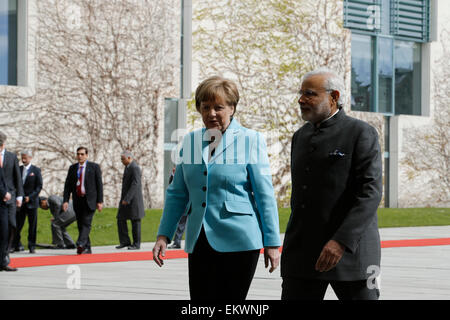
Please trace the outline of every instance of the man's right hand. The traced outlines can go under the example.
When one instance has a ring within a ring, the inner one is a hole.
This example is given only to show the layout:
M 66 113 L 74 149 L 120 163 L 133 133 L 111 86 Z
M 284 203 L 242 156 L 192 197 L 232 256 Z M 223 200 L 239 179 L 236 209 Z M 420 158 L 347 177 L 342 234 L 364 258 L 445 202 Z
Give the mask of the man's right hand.
M 5 201 L 3 202 L 9 201 L 11 199 L 11 195 L 8 191 L 5 195 L 3 200 Z
M 68 210 L 69 204 L 68 202 L 64 202 L 62 205 L 62 208 L 64 212 Z

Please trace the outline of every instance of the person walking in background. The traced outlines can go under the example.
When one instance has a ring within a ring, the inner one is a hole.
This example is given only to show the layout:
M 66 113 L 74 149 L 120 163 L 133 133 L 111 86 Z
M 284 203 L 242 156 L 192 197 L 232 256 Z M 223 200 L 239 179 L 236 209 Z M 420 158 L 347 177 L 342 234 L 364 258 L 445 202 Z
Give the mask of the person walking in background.
M 67 211 L 69 207 L 69 201 L 71 194 L 73 199 L 73 206 L 76 216 L 77 226 L 79 231 L 79 235 L 76 243 L 77 247 L 77 254 L 92 254 L 90 238 L 89 236 L 91 229 L 93 217 L 96 209 L 101 213 L 103 206 L 103 186 L 101 169 L 98 164 L 87 160 L 88 158 L 88 149 L 85 147 L 79 147 L 76 153 L 76 157 L 78 162 L 70 166 L 65 182 L 64 188 L 63 205 L 63 211 Z
M 381 252 L 377 218 L 377 209 L 381 199 L 382 189 L 382 176 L 381 153 L 376 129 L 365 122 L 346 116 L 343 107 L 344 82 L 342 78 L 332 71 L 325 69 L 319 69 L 305 75 L 301 86 L 299 102 L 302 118 L 307 121 L 293 136 L 291 150 L 292 193 L 291 198 L 291 214 L 286 230 L 281 258 L 282 300 L 306 299 L 322 300 L 329 283 L 339 299 L 378 299 L 379 291 L 376 286 L 368 286 L 367 279 L 373 273 L 368 271 L 369 266 L 379 268 Z
M 212 77 L 202 82 L 197 89 L 195 96 L 196 107 L 202 118 L 205 128 L 193 132 L 185 136 L 180 154 L 180 163 L 177 164 L 174 177 L 166 192 L 166 199 L 157 237 L 157 241 L 153 249 L 153 258 L 159 267 L 164 263 L 162 258 L 182 216 L 188 214 L 186 231 L 185 250 L 188 254 L 189 284 L 191 300 L 217 300 L 230 299 L 245 300 L 255 272 L 260 253 L 260 249 L 264 247 L 265 267 L 271 265 L 270 272 L 274 271 L 279 263 L 279 249 L 280 243 L 278 211 L 273 189 L 269 161 L 263 136 L 258 132 L 242 127 L 234 117 L 239 99 L 239 94 L 235 83 L 221 77 Z
M 25 219 L 28 218 L 28 248 L 30 253 L 35 253 L 37 230 L 37 225 L 39 201 L 39 194 L 43 186 L 43 182 L 40 168 L 37 167 L 31 164 L 32 158 L 32 152 L 29 150 L 25 150 L 21 152 L 21 159 L 23 164 L 20 169 L 23 185 L 24 194 L 22 206 L 21 207 L 17 214 L 17 228 L 12 247 L 16 251 L 21 251 L 22 244 L 21 243 L 21 232 L 25 222 Z
M 125 167 L 123 175 L 121 196 L 118 209 L 117 220 L 119 239 L 119 245 L 115 248 L 120 249 L 126 247 L 130 250 L 136 250 L 140 249 L 141 239 L 141 220 L 145 215 L 145 211 L 142 190 L 142 175 L 140 167 L 133 158 L 132 152 L 126 150 L 121 153 L 121 162 Z M 128 233 L 127 220 L 131 220 L 132 228 L 133 243 L 131 243 Z
M 16 210 L 21 207 L 23 198 L 23 184 L 18 160 L 16 155 L 6 150 L 6 145 L 7 135 L 0 131 L 0 165 L 3 169 L 4 178 L 9 192 L 11 194 L 11 198 L 6 203 L 8 214 L 8 243 L 7 252 L 14 250 L 13 246 L 13 242 L 16 232 L 17 223 L 16 222 Z M 8 255 L 6 258 L 9 259 Z
M 39 200 L 41 209 L 46 210 L 50 210 L 53 217 L 51 220 L 52 242 L 56 249 L 75 249 L 76 246 L 70 235 L 67 231 L 66 228 L 76 220 L 76 216 L 73 207 L 72 201 L 69 201 L 69 205 L 67 210 L 64 212 L 62 206 L 63 202 L 63 198 L 54 194 L 49 197 L 40 197 Z

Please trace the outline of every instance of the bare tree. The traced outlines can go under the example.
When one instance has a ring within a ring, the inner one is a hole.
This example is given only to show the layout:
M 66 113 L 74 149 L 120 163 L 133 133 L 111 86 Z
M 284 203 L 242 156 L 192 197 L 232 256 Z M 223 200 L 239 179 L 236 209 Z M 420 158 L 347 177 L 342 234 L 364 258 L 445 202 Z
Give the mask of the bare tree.
M 10 105 L 24 105 L 29 118 L 28 124 L 20 126 L 20 140 L 17 144 L 32 147 L 42 155 L 40 163 L 47 181 L 46 192 L 61 192 L 68 166 L 73 160 L 76 146 L 83 145 L 89 148 L 89 159 L 100 163 L 103 172 L 106 205 L 116 206 L 119 198 L 123 167 L 120 161 L 120 152 L 125 149 L 131 150 L 143 169 L 143 184 L 146 207 L 160 206 L 162 198 L 162 122 L 164 98 L 176 95 L 179 77 L 179 5 L 177 0 L 128 0 L 114 1 L 92 0 L 45 0 L 37 2 L 39 23 L 37 33 L 38 76 L 36 94 L 29 98 L 14 97 Z
M 433 72 L 434 76 L 433 87 L 434 107 L 434 111 L 431 116 L 430 124 L 425 126 L 406 129 L 404 135 L 404 145 L 403 147 L 404 157 L 402 162 L 406 169 L 406 177 L 409 182 L 416 181 L 408 185 L 420 185 L 420 190 L 409 190 L 410 195 L 415 192 L 421 194 L 418 198 L 425 202 L 426 205 L 435 205 L 448 206 L 450 202 L 450 91 L 450 86 L 448 82 L 450 75 L 450 66 L 447 59 L 450 55 L 450 30 L 443 30 L 440 37 L 442 45 L 442 55 L 436 60 Z M 415 198 L 418 194 L 413 194 L 413 198 Z
M 200 64 L 200 77 L 205 78 L 214 74 L 220 74 L 236 81 L 242 97 L 237 110 L 237 117 L 243 125 L 263 131 L 266 135 L 273 172 L 273 181 L 280 205 L 287 205 L 290 197 L 290 147 L 292 135 L 303 123 L 297 101 L 301 77 L 307 72 L 321 66 L 327 66 L 348 77 L 350 68 L 349 63 L 349 33 L 342 26 L 343 6 L 340 0 L 247 0 L 243 1 L 227 0 L 220 1 L 210 0 L 194 1 L 194 58 Z M 195 127 L 199 123 L 194 121 L 196 109 L 191 109 L 191 125 Z

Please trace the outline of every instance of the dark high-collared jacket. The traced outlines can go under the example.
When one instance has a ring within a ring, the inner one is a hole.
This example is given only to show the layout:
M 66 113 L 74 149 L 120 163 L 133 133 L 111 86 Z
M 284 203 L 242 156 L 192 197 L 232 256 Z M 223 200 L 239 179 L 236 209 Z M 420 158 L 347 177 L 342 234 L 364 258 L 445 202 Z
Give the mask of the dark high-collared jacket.
M 312 278 L 328 280 L 349 281 L 366 279 L 373 274 L 374 267 L 379 267 L 381 253 L 377 217 L 377 210 L 382 194 L 382 172 L 381 155 L 377 131 L 366 122 L 350 117 L 342 110 L 317 127 L 308 122 L 294 134 L 292 141 L 291 160 L 292 190 L 291 203 L 291 214 L 286 230 L 281 261 L 281 277 L 291 277 Z M 344 255 L 336 267 L 327 272 L 319 273 L 314 268 L 318 258 L 325 244 L 332 238 L 345 246 Z

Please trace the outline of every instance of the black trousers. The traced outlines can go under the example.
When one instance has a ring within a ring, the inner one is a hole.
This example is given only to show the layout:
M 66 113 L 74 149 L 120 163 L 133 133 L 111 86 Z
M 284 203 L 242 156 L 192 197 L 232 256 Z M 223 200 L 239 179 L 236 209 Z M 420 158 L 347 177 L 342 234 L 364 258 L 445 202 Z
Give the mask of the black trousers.
M 28 218 L 28 222 L 29 226 L 28 231 L 28 248 L 30 249 L 35 248 L 36 244 L 37 228 L 37 208 L 33 208 L 31 209 L 27 208 L 23 205 L 17 212 L 16 219 L 17 226 L 12 248 L 18 248 L 21 244 L 21 232 L 25 223 L 26 218 Z
M 17 213 L 21 209 L 16 206 L 16 202 L 15 198 L 12 200 L 10 200 L 10 203 L 6 204 L 6 206 L 8 213 L 8 253 L 11 249 L 15 248 L 13 246 L 14 239 L 16 234 L 17 223 L 16 218 Z
M 328 286 L 330 284 L 339 300 L 378 300 L 380 293 L 377 288 L 369 289 L 367 284 L 367 280 L 351 281 L 329 281 L 325 280 L 284 277 L 282 284 L 282 300 L 323 300 Z
M 208 243 L 203 227 L 192 254 L 188 254 L 189 280 L 190 295 L 191 300 L 200 301 L 204 301 L 245 300 L 255 272 L 260 254 L 260 250 L 245 251 L 237 252 L 217 252 Z
M 93 217 L 96 210 L 93 211 L 89 208 L 85 197 L 84 197 L 74 199 L 73 204 L 74 209 L 76 216 L 77 225 L 79 233 L 78 238 L 76 244 L 79 247 L 87 248 L 91 248 L 90 237 L 89 237 L 91 229 Z
M 9 234 L 8 232 L 9 228 L 8 209 L 6 205 L 2 203 L 0 203 L 0 267 L 4 267 L 8 265 L 7 259 Z M 3 200 L 1 199 L 0 199 L 1 202 Z
M 131 243 L 128 232 L 128 229 L 127 220 L 123 219 L 118 219 L 117 222 L 118 227 L 119 241 L 121 245 L 130 245 Z M 132 227 L 133 245 L 138 246 L 139 248 L 141 241 L 141 219 L 132 219 L 131 221 Z

